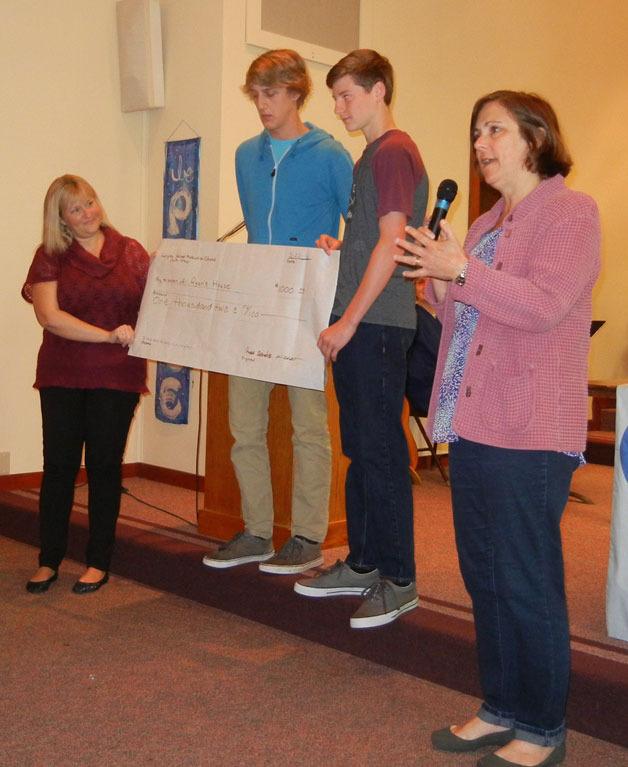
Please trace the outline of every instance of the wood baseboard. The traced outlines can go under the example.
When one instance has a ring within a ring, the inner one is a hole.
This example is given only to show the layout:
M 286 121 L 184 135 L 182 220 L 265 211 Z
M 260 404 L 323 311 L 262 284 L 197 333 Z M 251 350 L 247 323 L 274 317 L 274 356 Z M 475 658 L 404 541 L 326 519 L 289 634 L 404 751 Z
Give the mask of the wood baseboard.
M 136 476 L 165 484 L 192 490 L 204 491 L 204 476 L 197 476 L 191 473 L 180 471 L 143 463 L 132 464 L 136 469 L 136 473 L 132 476 Z
M 31 472 L 29 473 L 10 474 L 0 476 L 0 490 L 9 492 L 16 490 L 38 488 L 41 484 L 42 472 Z
M 204 476 L 197 477 L 193 474 L 157 466 L 137 462 L 123 464 L 122 471 L 123 478 L 132 477 L 140 477 L 186 489 L 196 490 L 198 480 L 198 489 L 201 493 L 204 488 Z M 5 491 L 39 488 L 41 484 L 43 472 L 34 472 L 4 475 L 0 475 L 0 490 Z M 76 479 L 77 484 L 87 482 L 85 468 L 81 467 Z

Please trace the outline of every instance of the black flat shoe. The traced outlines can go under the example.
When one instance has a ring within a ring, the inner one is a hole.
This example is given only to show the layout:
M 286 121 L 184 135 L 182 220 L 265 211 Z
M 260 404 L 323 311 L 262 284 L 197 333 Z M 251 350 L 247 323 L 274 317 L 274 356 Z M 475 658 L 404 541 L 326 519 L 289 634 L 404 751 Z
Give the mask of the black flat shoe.
M 26 585 L 26 589 L 29 593 L 36 594 L 45 593 L 49 588 L 51 584 L 57 580 L 58 576 L 58 572 L 56 570 L 48 579 L 39 581 L 28 581 Z
M 560 745 L 555 748 L 544 760 L 536 765 L 536 767 L 549 767 L 563 763 L 566 756 L 566 746 L 564 741 Z M 491 754 L 477 761 L 478 767 L 522 767 L 520 764 L 507 760 L 495 754 Z
M 78 580 L 74 584 L 72 589 L 73 593 L 80 594 L 95 592 L 108 582 L 109 578 L 108 572 L 98 581 L 91 583 Z
M 436 750 L 459 753 L 471 752 L 489 746 L 504 746 L 514 738 L 514 730 L 510 729 L 489 734 L 473 739 L 465 739 L 460 737 L 453 733 L 449 727 L 447 727 L 432 733 L 431 738 L 432 744 Z

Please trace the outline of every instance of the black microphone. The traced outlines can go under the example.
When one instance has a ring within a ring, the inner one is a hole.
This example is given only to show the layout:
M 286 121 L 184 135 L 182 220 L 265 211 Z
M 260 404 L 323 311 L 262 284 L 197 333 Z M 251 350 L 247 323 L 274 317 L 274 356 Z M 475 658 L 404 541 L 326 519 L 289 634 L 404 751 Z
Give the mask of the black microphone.
M 434 234 L 437 240 L 440 233 L 440 223 L 446 216 L 449 208 L 456 196 L 458 188 L 457 184 L 454 180 L 448 179 L 444 179 L 440 184 L 437 191 L 437 200 L 430 220 L 428 226 L 429 230 Z

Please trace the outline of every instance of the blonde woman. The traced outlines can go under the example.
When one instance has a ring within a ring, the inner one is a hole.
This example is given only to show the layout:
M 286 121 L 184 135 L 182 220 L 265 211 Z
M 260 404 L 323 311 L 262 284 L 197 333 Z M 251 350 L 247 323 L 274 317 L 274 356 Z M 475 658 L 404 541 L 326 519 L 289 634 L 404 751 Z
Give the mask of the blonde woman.
M 80 467 L 83 448 L 89 487 L 89 537 L 86 554 L 86 568 L 72 589 L 80 594 L 96 591 L 107 582 L 121 495 L 121 465 L 128 432 L 141 393 L 145 392 L 146 361 L 128 355 L 149 265 L 149 256 L 139 243 L 118 233 L 110 224 L 92 185 L 78 176 L 65 175 L 53 180 L 44 200 L 43 241 L 36 252 L 21 294 L 33 305 L 36 317 L 44 332 L 37 362 L 35 388 L 39 389 L 42 416 L 44 469 L 40 498 L 40 543 L 39 568 L 25 587 L 31 593 L 44 593 L 57 578 L 59 565 L 65 556 L 76 475 Z

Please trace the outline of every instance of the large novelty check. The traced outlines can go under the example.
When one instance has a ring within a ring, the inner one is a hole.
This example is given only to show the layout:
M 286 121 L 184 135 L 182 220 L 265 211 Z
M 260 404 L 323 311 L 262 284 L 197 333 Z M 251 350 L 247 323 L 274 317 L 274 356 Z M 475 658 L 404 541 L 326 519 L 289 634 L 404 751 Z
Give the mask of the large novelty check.
M 338 270 L 338 252 L 328 256 L 320 249 L 295 247 L 217 243 L 178 239 L 166 240 L 161 244 L 152 262 L 130 353 L 137 356 L 180 365 L 319 390 L 324 389 L 324 360 L 316 345 L 319 333 L 327 326 L 333 302 Z

